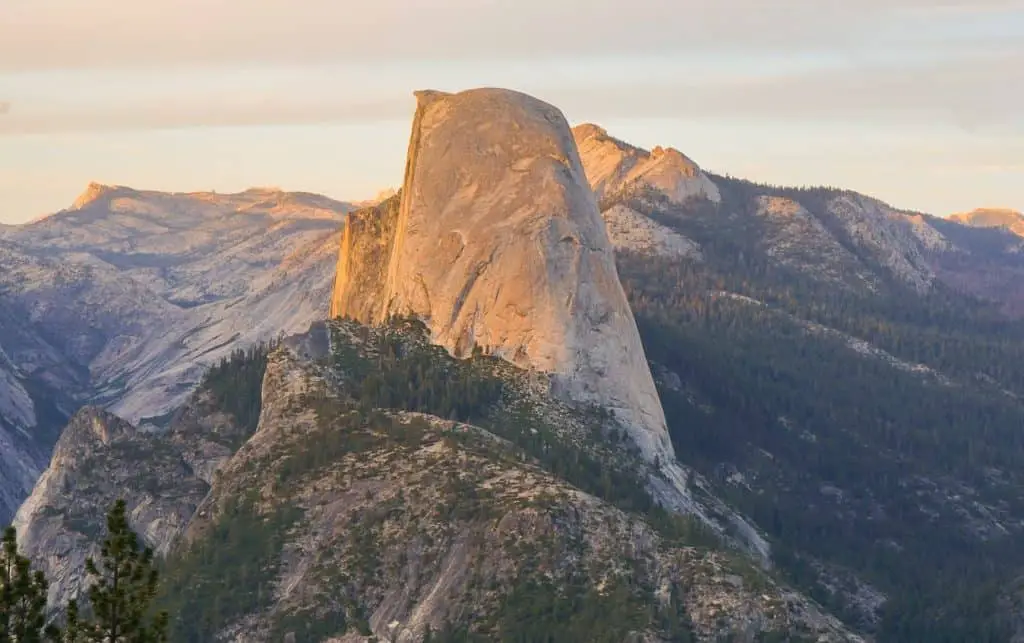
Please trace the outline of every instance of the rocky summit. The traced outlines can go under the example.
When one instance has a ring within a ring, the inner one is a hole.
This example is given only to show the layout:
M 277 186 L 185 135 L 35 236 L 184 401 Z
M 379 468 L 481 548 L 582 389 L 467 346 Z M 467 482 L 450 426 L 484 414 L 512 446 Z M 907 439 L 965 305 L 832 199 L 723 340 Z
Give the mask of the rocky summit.
M 519 365 L 553 374 L 555 388 L 572 399 L 600 404 L 616 414 L 649 460 L 674 461 L 663 414 L 633 317 L 618 279 L 612 249 L 567 122 L 556 108 L 526 95 L 506 90 L 484 89 L 455 94 L 419 92 L 401 200 L 355 220 L 343 237 L 331 314 L 377 324 L 391 315 L 415 314 L 427 322 L 434 340 L 457 356 L 468 356 L 475 347 Z
M 598 199 L 611 196 L 628 189 L 649 188 L 657 190 L 675 203 L 681 203 L 693 198 L 705 198 L 716 203 L 721 200 L 719 189 L 697 164 L 678 150 L 659 146 L 650 151 L 642 149 L 610 136 L 604 128 L 588 123 L 573 128 L 573 135 L 577 143 L 588 178 Z

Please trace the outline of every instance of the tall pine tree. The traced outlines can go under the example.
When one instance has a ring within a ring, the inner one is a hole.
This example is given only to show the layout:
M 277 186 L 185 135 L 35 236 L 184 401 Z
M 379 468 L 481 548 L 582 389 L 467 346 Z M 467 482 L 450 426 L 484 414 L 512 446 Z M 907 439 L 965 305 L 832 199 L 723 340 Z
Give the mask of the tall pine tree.
M 76 623 L 75 627 L 81 634 L 81 640 L 97 643 L 164 643 L 167 639 L 167 613 L 151 614 L 151 608 L 157 590 L 158 576 L 151 548 L 140 548 L 136 535 L 127 522 L 125 501 L 119 499 L 108 515 L 107 520 L 108 535 L 102 546 L 99 565 L 91 558 L 86 561 L 86 571 L 94 580 L 88 592 L 90 618 Z
M 39 643 L 50 633 L 45 631 L 46 610 L 48 583 L 41 572 L 33 572 L 29 560 L 19 554 L 14 527 L 5 529 L 0 550 L 0 643 Z

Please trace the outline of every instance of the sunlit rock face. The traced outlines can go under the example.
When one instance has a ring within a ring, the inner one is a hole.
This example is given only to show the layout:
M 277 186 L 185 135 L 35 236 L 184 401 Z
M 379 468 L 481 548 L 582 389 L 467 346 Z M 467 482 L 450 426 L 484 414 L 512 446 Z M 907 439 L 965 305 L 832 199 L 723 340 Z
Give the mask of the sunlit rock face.
M 342 242 L 331 314 L 376 323 L 393 314 L 416 314 L 428 323 L 435 341 L 461 357 L 477 346 L 521 366 L 552 373 L 555 390 L 572 399 L 596 403 L 614 411 L 648 459 L 673 457 L 665 420 L 633 318 L 617 275 L 612 248 L 571 131 L 563 115 L 555 107 L 521 93 L 496 89 L 479 89 L 456 94 L 419 91 L 401 197 L 352 216 Z
M 654 189 L 676 203 L 681 203 L 691 198 L 705 198 L 716 203 L 721 201 L 720 189 L 707 177 L 696 163 L 676 149 L 657 147 L 650 151 L 626 143 L 609 135 L 607 131 L 599 126 L 587 123 L 576 127 L 573 132 L 589 182 L 598 198 L 615 195 L 629 189 L 646 188 Z

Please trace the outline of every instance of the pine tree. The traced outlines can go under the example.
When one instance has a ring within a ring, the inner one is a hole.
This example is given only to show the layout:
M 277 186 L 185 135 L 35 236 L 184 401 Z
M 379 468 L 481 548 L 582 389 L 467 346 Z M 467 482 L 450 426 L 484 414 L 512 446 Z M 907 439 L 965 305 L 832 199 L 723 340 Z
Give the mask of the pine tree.
M 88 639 L 80 621 L 78 603 L 73 599 L 68 604 L 64 627 L 62 630 L 51 630 L 49 640 L 53 643 L 88 643 Z
M 140 549 L 137 537 L 127 523 L 125 502 L 119 499 L 108 515 L 107 520 L 108 535 L 101 548 L 102 558 L 98 564 L 91 558 L 86 561 L 86 572 L 95 580 L 88 592 L 90 619 L 76 624 L 85 640 L 95 643 L 165 643 L 168 616 L 164 612 L 151 617 L 150 611 L 157 590 L 158 576 L 151 548 Z
M 0 643 L 37 643 L 43 641 L 44 637 L 53 633 L 45 630 L 46 610 L 48 583 L 41 572 L 33 572 L 29 560 L 18 553 L 16 534 L 13 527 L 9 527 L 4 533 L 0 555 Z

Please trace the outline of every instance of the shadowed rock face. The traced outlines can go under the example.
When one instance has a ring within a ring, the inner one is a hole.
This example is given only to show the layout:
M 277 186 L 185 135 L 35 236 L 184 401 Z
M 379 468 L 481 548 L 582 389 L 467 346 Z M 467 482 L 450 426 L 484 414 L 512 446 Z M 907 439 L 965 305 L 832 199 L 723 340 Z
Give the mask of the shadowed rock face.
M 556 390 L 572 399 L 600 404 L 615 411 L 647 457 L 673 457 L 664 418 L 635 324 L 616 272 L 612 250 L 568 123 L 557 108 L 521 93 L 496 89 L 479 89 L 452 95 L 433 91 L 419 92 L 400 204 L 397 208 L 384 205 L 355 217 L 343 241 L 332 313 L 376 324 L 391 314 L 417 314 L 429 324 L 434 340 L 458 356 L 467 354 L 477 345 L 518 365 L 553 373 Z M 384 260 L 387 273 L 376 272 Z

